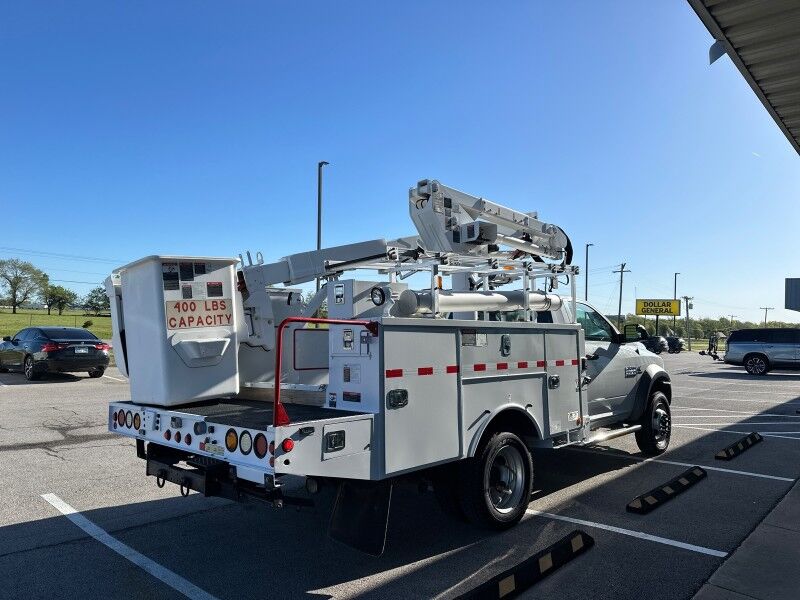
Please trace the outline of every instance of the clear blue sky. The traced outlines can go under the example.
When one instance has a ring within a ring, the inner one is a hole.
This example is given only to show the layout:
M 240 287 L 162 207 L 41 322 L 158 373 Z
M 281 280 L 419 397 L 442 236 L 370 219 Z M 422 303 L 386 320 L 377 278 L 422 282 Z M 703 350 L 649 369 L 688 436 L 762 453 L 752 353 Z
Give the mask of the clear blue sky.
M 800 160 L 728 58 L 707 65 L 710 36 L 686 2 L 575 2 L 121 2 L 4 2 L 0 7 L 0 256 L 18 255 L 34 262 L 58 280 L 98 282 L 114 263 L 60 258 L 30 252 L 71 254 L 123 262 L 153 253 L 234 255 L 248 248 L 273 258 L 314 247 L 316 161 L 327 160 L 324 239 L 326 245 L 414 233 L 407 211 L 407 188 L 420 178 L 431 178 L 519 209 L 539 211 L 541 218 L 561 225 L 571 237 L 582 265 L 584 242 L 592 242 L 589 299 L 605 312 L 616 312 L 615 263 L 628 262 L 623 309 L 632 312 L 635 291 L 642 297 L 672 297 L 673 271 L 680 271 L 677 293 L 695 295 L 695 314 L 760 319 L 759 306 L 783 307 L 783 277 L 800 275 L 796 252 L 800 209 Z M 774 317 L 800 321 L 799 313 L 776 309 Z M 83 294 L 92 285 L 66 283 Z

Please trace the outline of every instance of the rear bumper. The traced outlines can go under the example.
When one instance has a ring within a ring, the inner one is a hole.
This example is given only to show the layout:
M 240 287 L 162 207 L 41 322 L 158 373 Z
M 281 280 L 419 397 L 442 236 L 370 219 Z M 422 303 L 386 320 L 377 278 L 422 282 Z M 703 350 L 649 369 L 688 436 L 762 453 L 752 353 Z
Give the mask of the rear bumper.
M 46 359 L 35 361 L 34 366 L 35 370 L 43 372 L 47 371 L 56 372 L 76 372 L 93 370 L 99 368 L 107 368 L 109 361 L 108 355 L 103 357 L 93 357 L 89 359 Z

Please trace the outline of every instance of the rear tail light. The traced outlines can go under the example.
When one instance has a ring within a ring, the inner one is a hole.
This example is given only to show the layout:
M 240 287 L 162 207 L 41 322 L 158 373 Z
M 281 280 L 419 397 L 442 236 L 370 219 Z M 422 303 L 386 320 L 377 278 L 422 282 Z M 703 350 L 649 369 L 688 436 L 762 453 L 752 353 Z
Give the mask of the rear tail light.
M 180 443 L 182 435 L 181 437 L 181 431 L 179 431 L 175 433 L 174 440 L 176 443 Z
M 290 438 L 285 438 L 281 444 L 282 451 L 286 453 L 291 452 L 294 447 L 294 441 Z
M 139 430 L 141 425 L 141 419 L 140 414 L 135 414 L 133 418 L 133 423 L 134 429 Z
M 258 459 L 262 459 L 266 456 L 268 449 L 268 443 L 264 433 L 260 433 L 255 436 L 254 445 L 254 450 L 255 454 Z
M 165 440 L 169 441 L 171 439 L 172 435 L 170 430 L 166 430 L 163 435 L 164 435 Z
M 192 437 L 190 433 L 188 433 L 184 436 L 184 440 L 187 445 L 191 445 L 192 439 Z
M 118 425 L 121 427 L 124 426 L 125 422 L 125 413 L 122 409 L 116 415 Z
M 125 425 L 129 428 L 132 426 L 133 422 L 133 416 L 131 412 L 132 411 L 127 411 L 125 415 Z
M 225 439 L 225 443 L 226 449 L 230 452 L 236 451 L 238 444 L 238 435 L 235 430 L 231 428 L 226 433 Z
M 44 352 L 53 352 L 67 348 L 68 344 L 57 343 L 51 342 L 47 342 L 42 346 L 41 351 Z
M 270 441 L 268 447 L 269 453 L 274 455 L 275 451 L 275 443 L 274 441 Z
M 95 345 L 95 348 L 102 351 L 107 351 L 111 349 L 111 345 L 104 343 L 100 343 Z

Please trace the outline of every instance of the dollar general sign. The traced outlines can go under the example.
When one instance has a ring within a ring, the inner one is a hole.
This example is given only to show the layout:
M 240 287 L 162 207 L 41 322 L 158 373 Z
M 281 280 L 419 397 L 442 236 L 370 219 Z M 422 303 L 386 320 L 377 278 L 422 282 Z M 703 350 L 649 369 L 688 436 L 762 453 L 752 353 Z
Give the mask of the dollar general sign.
M 680 316 L 681 312 L 681 301 L 674 299 L 636 299 L 636 315 L 657 315 Z

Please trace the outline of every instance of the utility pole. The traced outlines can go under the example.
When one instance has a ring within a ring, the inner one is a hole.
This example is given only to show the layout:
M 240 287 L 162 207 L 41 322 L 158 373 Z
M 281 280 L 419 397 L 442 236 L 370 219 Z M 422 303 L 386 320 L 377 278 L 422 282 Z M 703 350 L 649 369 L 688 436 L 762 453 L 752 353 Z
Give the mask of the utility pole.
M 322 177 L 323 167 L 330 164 L 325 161 L 318 162 L 317 175 L 317 242 L 316 246 L 317 250 L 321 250 L 322 216 Z M 319 291 L 320 285 L 320 278 L 316 278 L 316 291 Z
M 585 301 L 589 302 L 588 301 L 588 274 L 589 252 L 589 247 L 595 245 L 592 243 L 586 243 L 585 254 Z
M 625 272 L 632 272 L 626 269 L 626 263 L 621 263 L 619 271 L 613 271 L 613 273 L 619 273 L 620 275 L 619 303 L 618 308 L 618 329 L 622 330 L 622 316 L 621 312 L 622 306 L 623 277 Z
M 729 334 L 733 329 L 733 327 L 734 319 L 737 315 L 730 314 L 730 327 Z
M 768 311 L 774 309 L 774 307 L 760 307 L 760 309 L 765 311 L 764 320 L 764 325 L 766 328 L 767 324 L 767 319 Z
M 677 299 L 677 277 L 680 273 L 675 271 L 674 276 L 674 292 L 673 299 Z M 677 316 L 673 315 L 673 334 L 675 334 L 676 322 L 676 317 Z
M 688 344 L 688 350 L 691 351 L 691 338 L 690 317 L 689 313 L 690 307 L 690 301 L 694 298 L 687 296 L 682 296 L 685 303 L 686 313 L 686 328 Z

